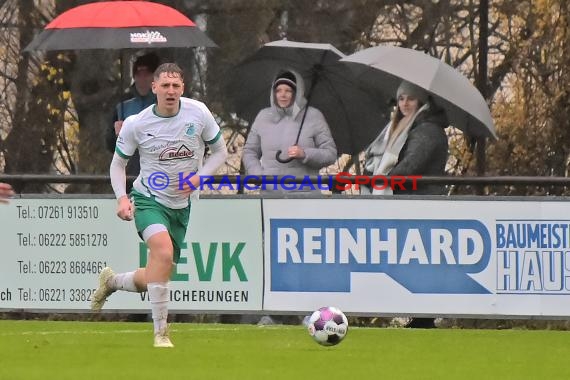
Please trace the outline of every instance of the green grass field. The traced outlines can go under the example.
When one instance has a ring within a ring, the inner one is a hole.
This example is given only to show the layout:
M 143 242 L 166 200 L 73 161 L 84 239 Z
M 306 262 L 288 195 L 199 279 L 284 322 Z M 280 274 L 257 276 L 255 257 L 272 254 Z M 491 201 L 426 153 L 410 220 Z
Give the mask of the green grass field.
M 79 380 L 98 379 L 224 379 L 256 380 L 261 379 L 340 379 L 347 380 L 394 379 L 570 379 L 570 367 L 566 364 L 570 353 L 570 331 L 487 330 L 435 329 L 429 330 L 384 328 L 351 328 L 345 340 L 338 346 L 322 347 L 315 343 L 302 326 L 266 326 L 211 324 L 171 324 L 171 336 L 176 347 L 172 349 L 153 349 L 150 323 L 11 321 L 0 321 L 0 380 L 67 379 Z

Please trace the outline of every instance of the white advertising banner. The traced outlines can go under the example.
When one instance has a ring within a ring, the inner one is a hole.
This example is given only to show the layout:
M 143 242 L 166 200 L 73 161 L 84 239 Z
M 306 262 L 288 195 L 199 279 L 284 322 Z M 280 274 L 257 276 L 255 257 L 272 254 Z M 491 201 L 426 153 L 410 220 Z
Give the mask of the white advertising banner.
M 15 199 L 0 209 L 0 309 L 86 310 L 97 285 L 98 274 L 103 267 L 110 266 L 117 272 L 131 271 L 147 263 L 147 247 L 138 236 L 133 222 L 122 222 L 116 215 L 116 201 L 112 199 Z M 260 199 L 203 199 L 193 204 L 185 248 L 181 252 L 181 257 L 171 277 L 170 310 L 232 311 L 261 310 L 263 283 L 261 205 Z M 117 292 L 109 298 L 104 310 L 149 311 L 149 303 L 146 294 Z
M 278 311 L 312 311 L 321 306 L 334 305 L 347 312 L 391 315 L 410 314 L 461 316 L 500 316 L 549 317 L 570 316 L 570 203 L 558 201 L 524 201 L 369 199 L 268 199 L 263 201 L 265 240 L 265 280 L 264 309 Z

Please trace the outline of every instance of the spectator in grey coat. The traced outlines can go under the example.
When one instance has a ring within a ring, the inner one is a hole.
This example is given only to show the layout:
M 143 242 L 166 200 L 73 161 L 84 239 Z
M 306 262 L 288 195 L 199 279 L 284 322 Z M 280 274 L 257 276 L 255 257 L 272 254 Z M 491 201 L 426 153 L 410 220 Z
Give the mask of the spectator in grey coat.
M 320 110 L 307 105 L 307 101 L 304 96 L 304 82 L 300 75 L 292 71 L 282 71 L 273 82 L 270 97 L 271 106 L 260 111 L 253 123 L 244 147 L 243 156 L 243 161 L 247 175 L 257 175 L 277 176 L 290 175 L 299 178 L 318 175 L 320 169 L 334 163 L 337 157 L 337 149 L 326 121 Z M 298 143 L 295 142 L 306 107 L 308 107 L 303 123 Z M 276 152 L 282 150 L 280 158 L 284 160 L 290 158 L 294 159 L 286 163 L 279 162 L 276 158 Z M 301 189 L 311 191 L 311 187 Z

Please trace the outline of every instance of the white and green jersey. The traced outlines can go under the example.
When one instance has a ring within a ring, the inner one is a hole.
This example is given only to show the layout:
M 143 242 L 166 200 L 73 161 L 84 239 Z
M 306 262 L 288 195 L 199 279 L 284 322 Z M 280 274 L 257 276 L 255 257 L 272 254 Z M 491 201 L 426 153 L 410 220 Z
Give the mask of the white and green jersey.
M 169 117 L 162 117 L 156 114 L 155 105 L 149 106 L 138 114 L 128 117 L 124 122 L 117 140 L 115 153 L 128 160 L 138 148 L 140 156 L 140 173 L 133 185 L 134 189 L 141 194 L 154 197 L 156 201 L 170 208 L 177 209 L 188 207 L 188 197 L 181 194 L 179 187 L 179 179 L 183 179 L 190 173 L 196 173 L 201 168 L 205 150 L 205 143 L 214 143 L 220 136 L 220 129 L 213 116 L 204 103 L 192 99 L 181 97 L 180 102 L 180 110 L 176 115 Z

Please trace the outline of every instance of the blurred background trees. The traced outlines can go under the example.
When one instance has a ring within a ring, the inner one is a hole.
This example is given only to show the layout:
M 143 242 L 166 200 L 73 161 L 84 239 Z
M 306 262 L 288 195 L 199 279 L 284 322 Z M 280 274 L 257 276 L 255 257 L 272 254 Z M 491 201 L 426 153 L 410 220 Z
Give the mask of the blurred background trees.
M 224 84 L 230 69 L 266 42 L 283 38 L 297 41 L 330 43 L 346 54 L 371 46 L 387 43 L 425 51 L 454 66 L 472 80 L 486 97 L 492 109 L 499 140 L 482 145 L 485 158 L 485 175 L 567 176 L 570 155 L 569 128 L 570 49 L 568 30 L 569 4 L 562 0 L 495 0 L 483 1 L 461 0 L 338 0 L 334 1 L 276 0 L 172 0 L 159 2 L 174 7 L 198 23 L 220 47 L 213 49 L 162 49 L 157 52 L 165 59 L 177 60 L 192 76 L 189 94 L 205 102 L 214 111 L 225 130 L 233 155 L 226 168 L 227 173 L 234 174 L 240 171 L 241 148 L 247 128 L 230 115 L 224 93 Z M 110 126 L 112 109 L 130 82 L 130 57 L 137 52 L 91 51 L 36 53 L 21 53 L 24 46 L 55 16 L 72 7 L 93 1 L 67 0 L 0 0 L 0 134 L 0 171 L 9 174 L 73 173 L 88 174 L 106 174 L 111 157 L 103 143 L 105 130 Z M 451 153 L 448 172 L 453 175 L 479 175 L 474 152 L 477 145 L 455 130 L 449 130 Z M 543 193 L 544 189 L 497 189 L 487 191 L 499 194 L 524 194 Z M 26 192 L 61 191 L 30 184 L 21 190 Z M 109 189 L 89 187 L 75 190 L 97 192 Z M 119 54 L 123 54 L 123 81 L 120 75 Z

